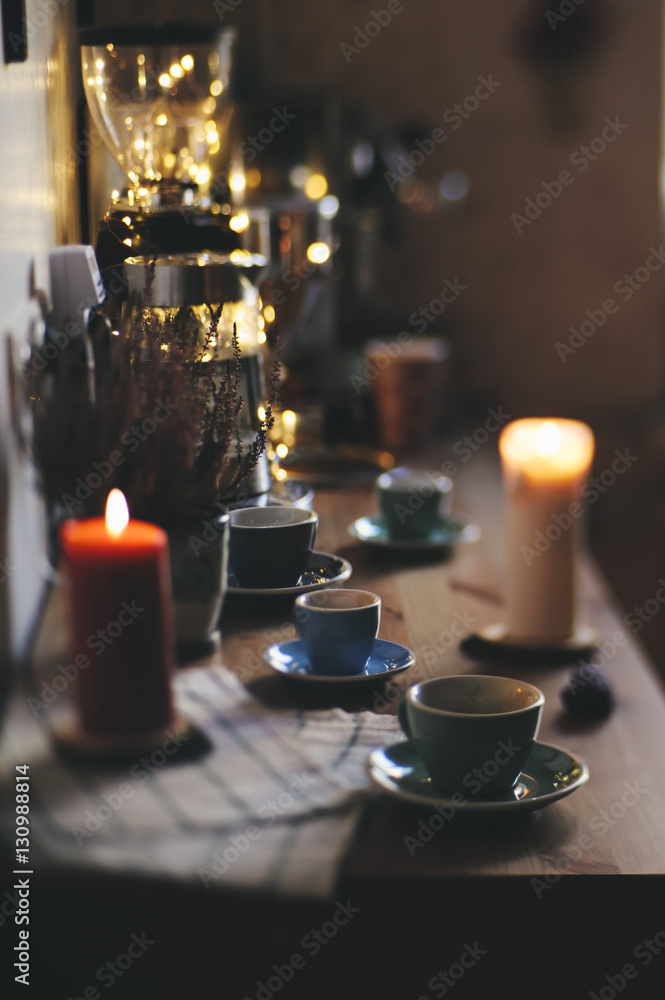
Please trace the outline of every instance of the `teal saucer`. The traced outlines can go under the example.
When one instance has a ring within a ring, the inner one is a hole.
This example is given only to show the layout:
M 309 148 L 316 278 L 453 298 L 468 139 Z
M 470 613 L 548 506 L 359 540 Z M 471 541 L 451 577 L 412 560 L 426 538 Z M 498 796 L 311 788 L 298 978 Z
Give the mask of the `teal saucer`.
M 415 656 L 411 650 L 400 644 L 380 639 L 375 640 L 374 649 L 364 670 L 358 674 L 330 675 L 315 672 L 310 664 L 304 644 L 301 639 L 272 645 L 265 651 L 264 658 L 270 667 L 295 680 L 319 684 L 361 683 L 381 681 L 406 670 L 416 662 Z
M 360 517 L 349 526 L 348 531 L 352 537 L 366 544 L 380 547 L 407 550 L 433 550 L 476 541 L 480 536 L 480 528 L 474 522 L 462 515 L 453 514 L 446 517 L 424 538 L 394 538 L 389 532 L 382 514 Z
M 447 805 L 456 812 L 477 816 L 486 817 L 502 813 L 511 814 L 520 811 L 532 811 L 540 809 L 568 795 L 588 780 L 589 772 L 586 765 L 561 748 L 538 742 L 534 742 L 523 771 L 514 787 L 505 795 L 485 798 L 464 798 L 462 802 L 451 802 L 450 795 L 434 786 L 413 744 L 408 739 L 373 751 L 369 756 L 367 768 L 370 779 L 380 790 L 401 800 L 425 807 Z

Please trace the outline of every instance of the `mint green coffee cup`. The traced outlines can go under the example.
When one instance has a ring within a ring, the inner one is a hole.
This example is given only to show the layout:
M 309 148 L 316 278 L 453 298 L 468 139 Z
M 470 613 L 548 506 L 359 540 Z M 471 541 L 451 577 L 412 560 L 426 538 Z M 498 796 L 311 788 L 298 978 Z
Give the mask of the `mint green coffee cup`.
M 440 524 L 451 508 L 453 483 L 448 477 L 436 472 L 421 472 L 404 467 L 400 467 L 381 474 L 376 483 L 377 500 L 388 531 L 392 537 L 403 539 L 412 538 L 417 539 L 426 538 Z

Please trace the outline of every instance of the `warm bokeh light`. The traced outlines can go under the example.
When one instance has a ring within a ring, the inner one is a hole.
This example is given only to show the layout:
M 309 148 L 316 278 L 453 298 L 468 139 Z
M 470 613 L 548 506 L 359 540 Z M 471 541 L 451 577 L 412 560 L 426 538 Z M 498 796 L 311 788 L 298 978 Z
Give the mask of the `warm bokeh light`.
M 319 199 L 326 195 L 328 188 L 328 184 L 326 178 L 320 174 L 313 174 L 305 181 L 304 190 L 307 197 L 313 200 Z
M 183 56 L 181 60 L 181 66 L 185 71 L 189 71 L 193 69 L 194 65 L 194 60 L 192 55 L 188 54 Z
M 127 503 L 124 494 L 118 489 L 112 489 L 109 494 L 107 499 L 105 515 L 105 521 L 107 532 L 113 537 L 118 538 L 126 528 L 129 522 L 129 512 Z
M 330 249 L 327 244 L 321 242 L 317 242 L 310 245 L 307 250 L 307 256 L 310 262 L 317 264 L 323 264 L 330 258 Z
M 244 213 L 233 217 L 229 221 L 229 227 L 235 232 L 239 233 L 245 231 L 249 224 L 249 217 Z
M 232 191 L 237 193 L 242 192 L 245 188 L 245 178 L 243 173 L 232 173 L 229 179 L 229 186 Z

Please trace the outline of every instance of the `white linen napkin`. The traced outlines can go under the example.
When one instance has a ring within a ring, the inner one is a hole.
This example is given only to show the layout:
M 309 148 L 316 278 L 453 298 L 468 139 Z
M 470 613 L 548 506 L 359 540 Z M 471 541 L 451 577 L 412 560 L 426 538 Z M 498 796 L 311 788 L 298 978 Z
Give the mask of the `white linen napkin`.
M 205 733 L 213 748 L 199 760 L 180 760 L 174 740 L 130 765 L 111 769 L 90 764 L 71 766 L 53 755 L 48 736 L 32 715 L 24 698 L 16 698 L 6 721 L 0 755 L 3 774 L 13 786 L 16 764 L 30 764 L 30 866 L 58 865 L 136 873 L 192 881 L 208 889 L 233 887 L 322 898 L 333 896 L 337 871 L 359 817 L 363 791 L 368 787 L 364 764 L 370 751 L 400 737 L 396 718 L 369 712 L 274 710 L 257 701 L 223 666 L 182 671 L 174 681 L 178 711 Z M 10 850 L 14 845 L 13 813 L 5 813 L 0 822 L 0 834 Z

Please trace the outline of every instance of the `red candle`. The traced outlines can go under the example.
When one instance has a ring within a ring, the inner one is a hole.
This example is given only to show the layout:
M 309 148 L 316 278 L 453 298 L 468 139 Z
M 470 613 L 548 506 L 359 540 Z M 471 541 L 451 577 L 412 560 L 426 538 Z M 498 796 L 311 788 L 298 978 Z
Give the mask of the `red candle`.
M 124 495 L 118 490 L 112 490 L 107 500 L 106 517 L 66 522 L 61 529 L 61 539 L 69 585 L 70 639 L 72 655 L 83 655 L 89 662 L 79 673 L 74 686 L 82 733 L 101 736 L 127 736 L 140 735 L 167 727 L 174 722 L 171 682 L 173 667 L 173 627 L 167 535 L 158 526 L 130 519 Z

